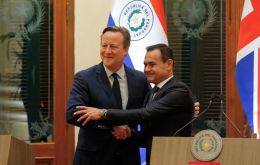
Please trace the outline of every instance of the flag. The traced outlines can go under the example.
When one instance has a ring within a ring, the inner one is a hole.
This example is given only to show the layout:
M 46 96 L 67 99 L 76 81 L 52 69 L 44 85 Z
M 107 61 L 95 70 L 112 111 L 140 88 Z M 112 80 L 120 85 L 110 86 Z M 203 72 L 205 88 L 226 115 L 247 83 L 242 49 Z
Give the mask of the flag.
M 167 33 L 167 29 L 165 16 L 163 4 L 163 0 L 114 0 L 112 4 L 112 8 L 110 13 L 108 22 L 108 26 L 122 26 L 128 29 L 130 33 L 131 37 L 131 45 L 129 49 L 129 53 L 126 57 L 124 63 L 128 66 L 140 71 L 144 71 L 144 66 L 143 62 L 146 51 L 146 47 L 152 45 L 160 43 L 168 44 Z M 141 155 L 141 163 L 145 165 L 145 149 L 140 149 Z
M 259 82 L 260 74 L 260 57 L 259 59 L 260 51 L 260 20 L 259 22 L 260 14 L 260 0 L 245 0 L 244 5 L 243 11 L 240 24 L 240 28 L 238 45 L 238 49 L 236 63 L 236 81 L 239 93 L 240 98 L 249 124 L 253 132 L 257 134 L 259 139 L 260 125 L 260 80 Z
M 122 26 L 128 29 L 130 33 L 131 37 L 131 45 L 127 56 L 124 61 L 126 65 L 136 69 L 137 70 L 143 71 L 144 67 L 143 62 L 146 51 L 146 47 L 151 45 L 160 43 L 164 43 L 168 45 L 167 34 L 167 30 L 165 17 L 164 13 L 163 0 L 114 0 L 112 4 L 112 8 L 110 13 L 108 22 L 108 26 Z

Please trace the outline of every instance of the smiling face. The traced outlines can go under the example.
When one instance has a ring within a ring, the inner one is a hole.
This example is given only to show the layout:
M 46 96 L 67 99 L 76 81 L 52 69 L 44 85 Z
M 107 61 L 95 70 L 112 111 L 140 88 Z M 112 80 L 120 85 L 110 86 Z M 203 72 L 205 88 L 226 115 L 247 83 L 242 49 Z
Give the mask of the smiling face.
M 111 71 L 114 72 L 118 71 L 122 65 L 125 57 L 128 52 L 128 47 L 124 47 L 124 43 L 123 45 L 124 39 L 122 33 L 118 32 L 107 31 L 101 36 L 101 40 L 100 55 L 104 65 Z
M 172 68 L 173 70 L 173 60 L 171 59 L 169 59 L 164 62 L 163 62 L 161 54 L 161 51 L 158 49 L 153 49 L 155 50 L 148 51 L 145 57 L 144 64 L 144 72 L 147 78 L 147 79 L 150 83 L 154 83 L 156 85 L 163 81 L 164 80 L 170 77 L 173 73 Z

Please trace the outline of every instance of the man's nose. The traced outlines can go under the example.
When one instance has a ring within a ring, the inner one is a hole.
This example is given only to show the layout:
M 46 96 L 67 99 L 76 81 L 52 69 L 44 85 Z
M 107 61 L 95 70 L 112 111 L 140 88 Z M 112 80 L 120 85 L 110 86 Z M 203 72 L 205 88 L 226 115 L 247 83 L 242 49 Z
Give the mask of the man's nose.
M 110 53 L 111 52 L 111 48 L 109 46 L 105 48 L 105 52 L 107 53 Z
M 144 72 L 150 71 L 150 69 L 149 65 L 145 65 L 147 66 L 144 66 Z

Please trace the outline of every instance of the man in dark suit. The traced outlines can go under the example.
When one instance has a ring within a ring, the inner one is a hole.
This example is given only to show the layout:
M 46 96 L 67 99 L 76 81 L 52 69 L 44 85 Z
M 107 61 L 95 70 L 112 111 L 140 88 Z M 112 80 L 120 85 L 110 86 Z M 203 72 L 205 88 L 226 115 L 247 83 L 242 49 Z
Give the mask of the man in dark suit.
M 145 100 L 146 105 L 144 108 L 134 109 L 127 111 L 121 111 L 113 109 L 105 110 L 107 109 L 98 109 L 89 107 L 86 109 L 82 109 L 79 106 L 79 111 L 75 112 L 75 115 L 84 114 L 78 119 L 85 125 L 86 123 L 90 124 L 94 121 L 88 122 L 91 120 L 100 120 L 108 123 L 121 124 L 139 123 L 145 121 L 144 134 L 146 138 L 147 156 L 147 163 L 149 164 L 152 140 L 152 136 L 173 136 L 178 130 L 192 119 L 193 109 L 193 104 L 191 92 L 187 86 L 173 75 L 173 69 L 174 63 L 172 50 L 166 44 L 157 44 L 147 48 L 147 53 L 145 57 L 144 64 L 145 65 L 144 72 L 149 82 L 155 84 L 153 91 L 148 94 Z M 189 125 L 176 134 L 179 136 L 191 136 L 191 126 Z
M 147 81 L 143 73 L 129 68 L 123 65 L 123 61 L 128 52 L 130 44 L 130 34 L 124 27 L 108 27 L 103 30 L 101 37 L 100 55 L 103 62 L 80 72 L 75 75 L 74 84 L 69 97 L 67 107 L 67 122 L 73 125 L 80 127 L 75 155 L 73 163 L 75 165 L 140 165 L 139 145 L 136 142 L 134 134 L 138 125 L 134 123 L 122 126 L 116 126 L 112 124 L 107 124 L 101 121 L 93 122 L 90 124 L 85 126 L 78 120 L 81 115 L 73 115 L 77 110 L 77 106 L 80 106 L 82 110 L 87 106 L 91 106 L 99 108 L 114 109 L 133 109 L 142 107 L 146 94 L 150 89 L 150 85 Z M 118 89 L 114 94 L 114 86 Z

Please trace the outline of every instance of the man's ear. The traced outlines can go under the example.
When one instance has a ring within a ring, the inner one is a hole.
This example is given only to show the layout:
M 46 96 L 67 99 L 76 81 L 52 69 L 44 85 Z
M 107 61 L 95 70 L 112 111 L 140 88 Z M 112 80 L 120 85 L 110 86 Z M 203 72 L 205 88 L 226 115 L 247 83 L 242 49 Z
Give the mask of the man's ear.
M 168 65 L 172 68 L 174 64 L 173 60 L 172 59 L 168 59 L 167 61 L 167 65 Z
M 124 48 L 126 52 L 125 54 L 125 58 L 127 55 L 129 50 L 129 46 L 128 48 Z

